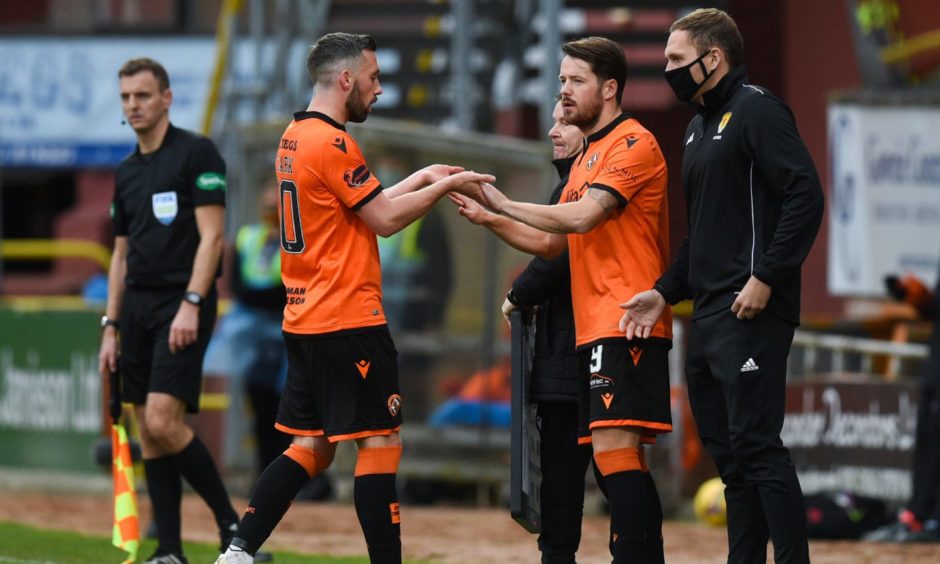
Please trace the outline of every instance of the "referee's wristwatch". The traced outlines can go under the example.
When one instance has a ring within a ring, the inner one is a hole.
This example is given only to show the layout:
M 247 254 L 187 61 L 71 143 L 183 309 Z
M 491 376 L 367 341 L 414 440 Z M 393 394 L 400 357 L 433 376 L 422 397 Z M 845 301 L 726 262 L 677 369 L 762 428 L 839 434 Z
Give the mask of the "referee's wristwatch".
M 515 294 L 513 289 L 510 289 L 506 296 L 507 301 L 514 306 L 519 307 L 522 305 Z
M 199 293 L 192 291 L 188 291 L 184 294 L 183 301 L 187 302 L 199 308 L 203 303 L 204 299 Z
M 119 329 L 119 324 L 117 320 L 110 319 L 107 315 L 103 315 L 100 321 L 100 325 L 103 330 L 109 326 L 116 328 L 115 330 Z

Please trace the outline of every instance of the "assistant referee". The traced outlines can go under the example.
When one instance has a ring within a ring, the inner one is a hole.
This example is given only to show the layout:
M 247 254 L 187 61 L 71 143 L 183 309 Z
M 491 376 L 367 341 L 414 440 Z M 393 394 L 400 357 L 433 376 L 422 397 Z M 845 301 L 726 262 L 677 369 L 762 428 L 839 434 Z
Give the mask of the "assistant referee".
M 108 298 L 99 358 L 99 370 L 104 377 L 120 367 L 124 400 L 134 404 L 140 431 L 146 479 L 158 533 L 158 548 L 145 564 L 179 564 L 188 562 L 182 552 L 180 533 L 181 475 L 201 495 L 215 515 L 224 549 L 237 528 L 238 517 L 207 448 L 184 421 L 184 412 L 197 413 L 202 382 L 201 365 L 216 316 L 217 298 L 214 281 L 219 274 L 223 240 L 225 192 L 225 163 L 211 140 L 171 125 L 168 114 L 173 97 L 166 69 L 150 58 L 127 60 L 118 73 L 123 114 L 137 136 L 136 150 L 118 166 L 111 210 L 115 241 L 108 279 Z

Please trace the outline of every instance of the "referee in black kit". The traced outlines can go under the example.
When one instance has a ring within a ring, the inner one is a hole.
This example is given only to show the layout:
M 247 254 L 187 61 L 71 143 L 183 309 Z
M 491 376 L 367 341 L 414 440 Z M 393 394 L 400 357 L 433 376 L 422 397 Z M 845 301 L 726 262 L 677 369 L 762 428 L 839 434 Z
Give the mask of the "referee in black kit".
M 684 134 L 683 182 L 688 208 L 689 233 L 671 267 L 650 291 L 642 292 L 622 306 L 627 310 L 621 322 L 627 338 L 646 336 L 666 305 L 693 298 L 694 304 L 687 356 L 688 394 L 699 433 L 726 486 L 730 564 L 765 562 L 768 536 L 773 542 L 776 563 L 809 563 L 804 504 L 801 489 L 790 455 L 780 438 L 785 408 L 786 363 L 800 309 L 800 270 L 816 236 L 823 213 L 823 195 L 816 169 L 797 131 L 793 114 L 783 102 L 765 89 L 749 84 L 742 61 L 743 43 L 735 22 L 721 9 L 699 9 L 673 23 L 665 52 L 667 63 L 665 76 L 680 101 L 691 103 L 697 112 Z
M 111 212 L 115 238 L 108 280 L 108 297 L 98 367 L 104 377 L 120 367 L 124 400 L 134 404 L 140 431 L 147 485 L 158 533 L 158 548 L 145 564 L 179 564 L 188 562 L 182 552 L 180 533 L 181 475 L 211 507 L 220 530 L 223 551 L 237 527 L 238 518 L 208 450 L 184 421 L 184 412 L 197 413 L 202 381 L 201 366 L 216 316 L 215 278 L 219 275 L 223 241 L 225 190 L 225 164 L 211 140 L 170 124 L 168 113 L 172 98 L 167 71 L 155 60 L 143 58 L 127 61 L 118 72 L 123 114 L 137 135 L 137 149 L 118 166 Z

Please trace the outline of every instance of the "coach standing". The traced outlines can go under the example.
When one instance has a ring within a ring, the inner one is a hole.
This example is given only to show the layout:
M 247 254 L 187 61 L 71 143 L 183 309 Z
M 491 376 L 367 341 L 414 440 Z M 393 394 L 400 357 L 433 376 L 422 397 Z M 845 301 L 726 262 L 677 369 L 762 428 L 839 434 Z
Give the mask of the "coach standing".
M 108 298 L 98 365 L 103 377 L 120 366 L 124 400 L 134 404 L 141 437 L 147 484 L 158 532 L 158 548 L 147 564 L 185 564 L 180 537 L 180 508 L 183 476 L 209 505 L 220 528 L 223 548 L 234 534 L 238 519 L 209 451 L 184 421 L 184 412 L 197 413 L 202 381 L 201 366 L 216 315 L 215 278 L 219 275 L 223 238 L 225 191 L 225 164 L 211 140 L 171 125 L 168 114 L 172 99 L 168 74 L 160 63 L 143 57 L 126 62 L 118 73 L 123 114 L 137 135 L 137 148 L 118 166 L 111 212 L 115 236 L 114 250 L 109 271 Z
M 764 89 L 750 84 L 741 63 L 743 43 L 735 22 L 721 9 L 699 9 L 673 23 L 665 52 L 667 62 L 665 76 L 680 101 L 691 102 L 697 112 L 684 134 L 683 182 L 688 208 L 689 233 L 671 267 L 649 291 L 638 294 L 623 306 L 627 310 L 621 323 L 628 339 L 647 335 L 666 305 L 693 297 L 694 305 L 687 357 L 687 373 L 690 402 L 702 442 L 713 459 L 724 482 L 728 513 L 729 563 L 765 562 L 767 537 L 773 540 L 776 563 L 808 563 L 809 558 L 802 491 L 790 456 L 780 437 L 784 417 L 786 364 L 795 326 L 799 320 L 801 266 L 814 241 L 823 214 L 823 196 L 816 169 L 797 131 L 793 115 L 784 103 Z

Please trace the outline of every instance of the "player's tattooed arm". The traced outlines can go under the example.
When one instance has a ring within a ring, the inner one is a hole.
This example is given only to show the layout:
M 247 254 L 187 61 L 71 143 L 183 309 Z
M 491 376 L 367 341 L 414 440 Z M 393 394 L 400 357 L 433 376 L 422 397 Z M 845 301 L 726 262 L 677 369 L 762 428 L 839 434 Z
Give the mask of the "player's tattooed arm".
M 614 209 L 618 206 L 618 202 L 616 198 L 607 191 L 595 188 L 590 188 L 587 192 L 587 196 L 594 200 L 603 208 L 606 213 Z

